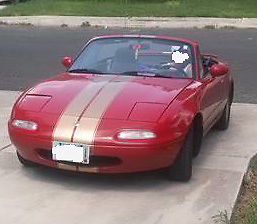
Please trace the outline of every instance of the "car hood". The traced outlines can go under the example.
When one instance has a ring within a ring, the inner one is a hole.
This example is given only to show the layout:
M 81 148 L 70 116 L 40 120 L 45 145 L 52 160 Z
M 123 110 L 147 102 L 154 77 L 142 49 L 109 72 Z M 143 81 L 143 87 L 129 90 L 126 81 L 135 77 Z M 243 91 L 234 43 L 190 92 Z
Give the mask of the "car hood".
M 63 114 L 70 116 L 104 119 L 122 119 L 142 121 L 157 121 L 166 108 L 183 89 L 193 81 L 188 79 L 163 78 L 126 76 L 110 75 L 101 75 L 73 74 L 65 73 L 40 83 L 28 91 L 25 96 L 21 101 L 19 106 L 24 109 L 33 111 L 57 114 Z

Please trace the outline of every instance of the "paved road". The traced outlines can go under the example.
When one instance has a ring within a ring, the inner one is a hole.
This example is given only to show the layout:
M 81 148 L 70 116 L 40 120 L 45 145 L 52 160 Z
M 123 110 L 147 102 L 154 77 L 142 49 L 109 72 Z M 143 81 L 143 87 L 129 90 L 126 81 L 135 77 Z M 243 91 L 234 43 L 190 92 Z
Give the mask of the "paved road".
M 148 30 L 136 29 L 132 30 L 126 29 L 78 28 L 80 29 L 58 28 L 16 27 L 0 26 L 0 89 L 11 90 L 20 90 L 40 80 L 55 74 L 63 70 L 60 63 L 60 59 L 64 56 L 74 56 L 77 52 L 89 38 L 98 35 L 124 33 L 141 33 L 150 34 L 169 35 L 177 37 L 184 37 L 197 40 L 201 43 L 202 48 L 202 52 L 219 54 L 232 65 L 236 82 L 235 87 L 236 91 L 235 96 L 235 101 L 240 102 L 257 103 L 257 90 L 256 86 L 257 76 L 256 72 L 257 44 L 257 30 L 251 29 L 216 30 L 186 29 L 152 29 Z

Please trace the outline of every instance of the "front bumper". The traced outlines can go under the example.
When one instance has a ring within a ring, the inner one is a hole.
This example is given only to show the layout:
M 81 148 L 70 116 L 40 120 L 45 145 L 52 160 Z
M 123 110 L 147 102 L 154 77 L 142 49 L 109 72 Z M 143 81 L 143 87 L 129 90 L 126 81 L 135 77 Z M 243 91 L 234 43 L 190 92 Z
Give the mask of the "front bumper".
M 41 165 L 50 167 L 78 172 L 105 173 L 126 173 L 142 171 L 153 170 L 170 166 L 174 161 L 183 143 L 183 139 L 178 139 L 177 141 L 170 143 L 162 143 L 155 145 L 140 146 L 136 145 L 112 146 L 97 145 L 91 146 L 90 161 L 89 165 L 65 162 L 59 162 L 52 160 L 51 150 L 52 146 L 51 139 L 47 138 L 41 138 L 34 136 L 23 134 L 23 131 L 13 131 L 9 129 L 11 141 L 16 147 L 20 155 L 27 160 Z

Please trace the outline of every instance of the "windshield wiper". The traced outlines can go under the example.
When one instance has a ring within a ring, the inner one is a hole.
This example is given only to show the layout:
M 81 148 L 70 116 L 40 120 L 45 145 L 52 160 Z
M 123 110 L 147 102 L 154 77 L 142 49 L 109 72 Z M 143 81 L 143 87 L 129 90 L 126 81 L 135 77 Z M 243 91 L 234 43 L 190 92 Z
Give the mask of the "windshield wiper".
M 71 69 L 73 70 L 69 70 L 68 72 L 75 73 L 83 73 L 98 74 L 107 74 L 99 70 L 91 69 Z
M 125 75 L 138 76 L 153 76 L 157 75 L 153 72 L 147 71 L 127 71 L 119 74 L 121 75 Z
M 171 76 L 157 73 L 150 71 L 128 71 L 126 72 L 120 73 L 120 75 L 126 75 L 137 76 L 152 77 L 159 77 L 172 78 Z

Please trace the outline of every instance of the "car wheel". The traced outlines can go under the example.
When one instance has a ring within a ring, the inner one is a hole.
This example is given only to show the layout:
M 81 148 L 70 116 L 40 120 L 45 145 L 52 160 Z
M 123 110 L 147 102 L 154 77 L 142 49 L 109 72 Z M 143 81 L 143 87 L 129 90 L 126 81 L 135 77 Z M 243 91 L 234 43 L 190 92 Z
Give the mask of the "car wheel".
M 215 126 L 217 129 L 221 130 L 225 130 L 227 129 L 229 125 L 230 117 L 231 104 L 228 101 L 225 107 L 221 117 L 217 122 Z
M 18 152 L 19 151 L 16 151 L 18 159 L 21 164 L 26 167 L 35 167 L 36 165 L 36 164 L 24 159 Z
M 192 171 L 193 143 L 193 127 L 191 126 L 186 137 L 186 139 L 183 146 L 180 151 L 178 156 L 175 162 L 172 166 L 168 168 L 168 176 L 170 180 L 185 182 L 189 181 L 192 175 Z

